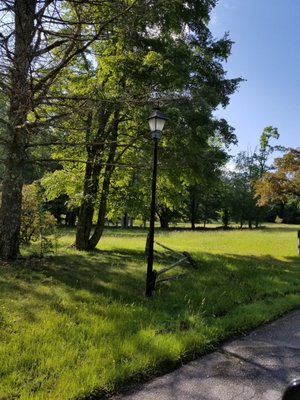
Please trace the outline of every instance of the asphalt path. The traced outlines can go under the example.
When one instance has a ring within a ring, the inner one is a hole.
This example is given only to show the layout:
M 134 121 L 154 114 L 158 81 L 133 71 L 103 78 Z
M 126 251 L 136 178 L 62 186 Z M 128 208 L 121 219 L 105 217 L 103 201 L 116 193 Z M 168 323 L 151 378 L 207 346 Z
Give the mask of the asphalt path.
M 125 393 L 112 397 L 112 400 L 253 400 L 280 400 L 284 390 L 291 380 L 300 377 L 300 309 L 290 313 L 273 322 L 255 330 L 246 336 L 236 338 L 225 343 L 215 351 L 183 366 L 177 370 L 134 388 Z

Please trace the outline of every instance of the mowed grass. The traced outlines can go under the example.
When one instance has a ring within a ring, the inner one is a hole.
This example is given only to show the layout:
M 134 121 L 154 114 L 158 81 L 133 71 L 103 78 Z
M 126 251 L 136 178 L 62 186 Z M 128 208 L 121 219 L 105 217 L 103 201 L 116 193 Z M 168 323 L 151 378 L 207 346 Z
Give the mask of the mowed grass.
M 56 254 L 41 260 L 30 257 L 13 265 L 4 264 L 0 265 L 0 399 L 53 399 L 57 400 L 99 398 L 106 393 L 115 392 L 131 382 L 142 380 L 171 369 L 212 349 L 224 339 L 247 331 L 292 309 L 300 307 L 300 260 L 297 250 L 297 226 L 274 226 L 252 231 L 157 231 L 156 240 L 178 251 L 189 251 L 198 262 L 199 269 L 179 268 L 170 273 L 187 272 L 181 279 L 161 283 L 150 300 L 144 296 L 146 264 L 144 254 L 146 231 L 113 229 L 107 230 L 98 251 L 90 254 L 67 248 L 74 241 L 74 232 L 63 230 Z M 158 269 L 167 264 L 161 259 L 154 266 Z

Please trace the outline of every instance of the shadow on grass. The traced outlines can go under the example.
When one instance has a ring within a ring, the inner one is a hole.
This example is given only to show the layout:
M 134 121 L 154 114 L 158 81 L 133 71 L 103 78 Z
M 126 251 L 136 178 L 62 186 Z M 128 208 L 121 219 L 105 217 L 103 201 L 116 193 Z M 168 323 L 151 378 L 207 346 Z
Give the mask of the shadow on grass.
M 114 384 L 117 389 L 129 381 L 147 377 L 156 373 L 164 372 L 177 366 L 184 360 L 195 358 L 229 335 L 244 332 L 258 324 L 262 323 L 288 309 L 287 305 L 269 313 L 276 302 L 289 301 L 290 296 L 300 294 L 300 279 L 299 258 L 291 257 L 283 261 L 270 256 L 242 256 L 233 254 L 215 255 L 199 252 L 194 254 L 200 267 L 181 279 L 157 285 L 153 298 L 149 299 L 144 296 L 146 269 L 145 255 L 142 251 L 122 249 L 118 251 L 97 251 L 89 254 L 75 251 L 65 255 L 57 255 L 41 260 L 29 258 L 6 269 L 0 267 L 1 298 L 10 300 L 19 315 L 23 315 L 29 332 L 34 323 L 39 323 L 39 310 L 44 307 L 46 311 L 43 315 L 44 320 L 48 309 L 55 311 L 53 319 L 62 317 L 62 328 L 54 334 L 62 335 L 66 332 L 80 331 L 80 335 L 74 336 L 73 346 L 80 346 L 79 338 L 84 334 L 91 342 L 99 340 L 100 332 L 96 320 L 104 320 L 106 330 L 100 340 L 110 340 L 111 352 L 116 364 L 116 371 L 126 371 L 126 365 L 131 365 L 133 354 L 142 357 L 147 353 L 152 363 L 145 368 L 143 364 L 139 370 L 118 375 Z M 187 336 L 179 354 L 172 354 L 169 344 L 170 338 L 174 336 L 175 346 Z M 125 337 L 135 351 L 125 351 L 122 346 Z M 66 331 L 66 324 L 68 320 L 72 321 L 71 328 Z M 101 398 L 100 392 L 88 398 Z M 72 334 L 67 340 L 72 340 Z
M 265 227 L 263 226 L 256 229 L 261 230 L 265 230 L 269 232 L 284 233 L 284 232 L 288 233 L 295 232 L 295 236 L 300 227 L 300 225 L 281 225 L 275 226 L 273 224 L 271 229 L 266 226 Z
M 197 309 L 201 308 L 208 315 L 220 316 L 226 314 L 231 307 L 271 297 L 282 296 L 300 291 L 299 257 L 290 257 L 285 261 L 279 260 L 271 256 L 242 256 L 233 254 L 221 255 L 215 255 L 203 253 L 195 253 L 199 266 L 198 270 L 188 269 L 189 274 L 179 280 L 158 284 L 153 297 L 150 301 L 144 295 L 146 272 L 146 262 L 144 252 L 133 250 L 121 250 L 117 251 L 98 251 L 91 253 L 79 253 L 55 256 L 40 260 L 27 259 L 10 270 L 14 279 L 10 279 L 6 272 L 1 280 L 1 268 L 0 273 L 1 292 L 5 295 L 13 297 L 19 295 L 26 296 L 27 291 L 34 293 L 35 284 L 56 287 L 61 284 L 74 299 L 80 300 L 79 291 L 84 290 L 93 295 L 100 295 L 122 302 L 141 302 L 145 307 L 148 303 L 152 308 L 154 302 L 164 303 L 171 313 L 178 308 L 184 310 L 182 299 L 187 297 L 192 300 L 193 307 Z M 36 292 L 36 296 L 46 302 L 50 294 Z

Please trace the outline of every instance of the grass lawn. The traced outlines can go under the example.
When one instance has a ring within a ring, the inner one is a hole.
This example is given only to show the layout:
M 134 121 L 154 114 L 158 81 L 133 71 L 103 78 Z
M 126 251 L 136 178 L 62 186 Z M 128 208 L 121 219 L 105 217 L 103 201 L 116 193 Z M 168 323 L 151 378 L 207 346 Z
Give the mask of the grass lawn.
M 116 391 L 127 383 L 148 378 L 156 374 L 163 372 L 214 348 L 219 342 L 233 335 L 239 334 L 270 320 L 289 310 L 300 307 L 300 258 L 297 251 L 297 226 L 284 226 L 274 225 L 260 230 L 226 231 L 183 231 L 157 232 L 156 240 L 179 251 L 188 251 L 198 260 L 199 270 L 184 269 L 190 273 L 180 279 L 160 284 L 151 299 L 144 297 L 146 264 L 144 254 L 146 232 L 142 230 L 108 229 L 97 252 L 90 254 L 66 248 L 74 240 L 73 232 L 65 231 L 59 241 L 57 253 L 42 260 L 28 257 L 14 265 L 0 264 L 0 400 L 21 399 L 53 399 L 58 400 L 87 398 L 92 394 L 99 395 Z M 166 264 L 162 263 L 154 267 L 159 268 Z

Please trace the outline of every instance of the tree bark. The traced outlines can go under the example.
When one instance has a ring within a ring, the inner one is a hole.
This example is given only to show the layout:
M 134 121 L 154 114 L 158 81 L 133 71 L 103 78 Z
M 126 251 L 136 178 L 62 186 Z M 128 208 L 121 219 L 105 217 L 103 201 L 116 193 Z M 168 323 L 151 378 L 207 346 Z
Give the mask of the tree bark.
M 94 250 L 101 238 L 103 233 L 105 221 L 106 212 L 108 195 L 109 195 L 109 191 L 110 183 L 111 173 L 108 172 L 104 178 L 104 179 L 102 187 L 102 191 L 96 226 L 93 234 L 89 240 L 87 250 Z
M 95 204 L 98 195 L 99 185 L 99 181 L 102 167 L 101 166 L 99 160 L 102 155 L 104 145 L 99 145 L 93 144 L 88 146 L 87 147 L 87 162 L 85 171 L 83 195 L 79 212 L 76 234 L 75 246 L 79 250 L 87 250 L 89 247 L 89 241 L 92 229 Z M 109 113 L 102 111 L 97 134 L 94 140 L 95 143 L 99 142 L 104 135 L 109 116 Z M 91 112 L 87 119 L 87 127 L 86 138 L 87 142 L 90 142 L 90 138 L 93 120 L 93 116 Z
M 0 215 L 0 255 L 1 259 L 6 261 L 15 260 L 19 254 L 19 241 L 21 216 L 22 194 L 23 179 L 22 172 L 22 166 L 18 160 L 20 158 L 17 152 L 11 152 L 9 159 L 6 164 L 6 170 L 4 180 L 2 186 L 2 195 Z
M 115 111 L 114 115 L 112 131 L 108 138 L 111 142 L 105 168 L 97 220 L 96 226 L 93 234 L 91 234 L 96 198 L 98 197 L 100 176 L 102 168 L 99 164 L 95 164 L 91 162 L 87 163 L 84 184 L 83 198 L 80 209 L 76 234 L 76 248 L 79 250 L 94 250 L 102 236 L 104 228 L 105 218 L 111 178 L 114 168 L 113 164 L 117 147 L 117 142 L 119 118 L 119 111 Z M 101 133 L 105 132 L 109 117 L 109 112 L 104 112 L 102 115 L 102 120 L 98 130 L 97 141 L 99 140 Z M 88 154 L 96 160 L 96 155 L 103 155 L 104 144 L 100 149 L 98 145 L 94 145 L 88 150 Z
M 94 210 L 96 198 L 98 194 L 99 184 L 99 179 L 101 170 L 101 166 L 96 166 L 88 162 L 86 166 L 85 176 L 84 181 L 84 187 L 83 196 L 80 208 L 78 219 L 76 234 L 76 248 L 79 250 L 86 250 L 88 247 L 89 240 L 92 228 Z
M 115 130 L 114 134 L 113 143 L 110 148 L 109 154 L 105 170 L 103 182 L 102 186 L 102 190 L 99 208 L 98 215 L 97 223 L 93 234 L 89 241 L 88 246 L 88 250 L 94 250 L 101 238 L 103 233 L 105 223 L 105 219 L 107 206 L 107 202 L 109 193 L 111 177 L 114 170 L 113 161 L 114 161 L 117 145 L 116 140 L 117 136 L 118 124 L 118 119 L 115 119 L 116 123 L 114 129 Z

